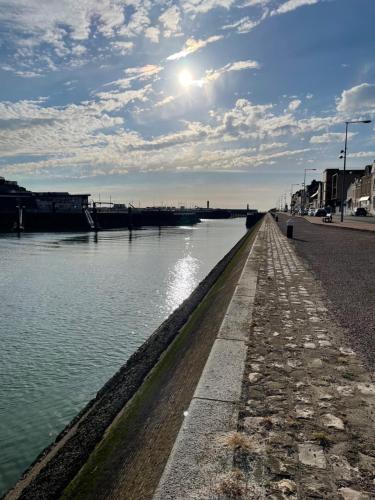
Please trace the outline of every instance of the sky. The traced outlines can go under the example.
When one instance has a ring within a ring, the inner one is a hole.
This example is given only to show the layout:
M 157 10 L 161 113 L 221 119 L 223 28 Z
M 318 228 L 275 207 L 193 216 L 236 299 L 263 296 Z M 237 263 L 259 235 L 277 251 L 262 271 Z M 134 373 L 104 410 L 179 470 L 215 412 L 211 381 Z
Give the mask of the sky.
M 307 180 L 320 179 L 324 168 L 343 168 L 339 155 L 343 145 L 346 120 L 375 119 L 375 75 L 374 0 L 129 0 L 0 0 L 0 174 L 30 189 L 91 193 L 95 200 L 151 205 L 203 206 L 209 199 L 211 206 L 268 209 L 276 205 L 284 192 L 289 196 L 292 184 L 301 184 L 307 168 Z M 349 125 L 348 169 L 361 168 L 375 160 L 375 122 Z

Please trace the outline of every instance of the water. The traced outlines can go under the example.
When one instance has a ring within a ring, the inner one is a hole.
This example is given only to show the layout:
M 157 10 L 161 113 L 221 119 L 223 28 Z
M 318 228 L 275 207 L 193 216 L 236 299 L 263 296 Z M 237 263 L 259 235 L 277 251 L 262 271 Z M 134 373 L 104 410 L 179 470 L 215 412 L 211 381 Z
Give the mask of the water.
M 19 238 L 15 235 L 0 235 L 0 319 L 0 494 L 14 483 L 42 449 L 47 446 L 152 332 L 191 292 L 213 267 L 245 233 L 245 219 L 206 221 L 193 227 L 153 228 L 133 232 L 119 231 L 75 234 L 24 234 Z

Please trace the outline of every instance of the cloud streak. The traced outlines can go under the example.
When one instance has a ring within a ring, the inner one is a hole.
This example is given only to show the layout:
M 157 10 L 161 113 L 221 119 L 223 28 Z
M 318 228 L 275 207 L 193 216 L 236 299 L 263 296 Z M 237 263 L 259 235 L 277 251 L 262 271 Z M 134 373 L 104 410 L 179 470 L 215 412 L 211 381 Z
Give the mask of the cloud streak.
M 186 41 L 182 50 L 167 57 L 168 61 L 178 60 L 196 52 L 205 47 L 209 44 L 216 42 L 224 38 L 222 35 L 218 35 L 209 37 L 205 40 L 198 40 L 200 39 L 195 40 L 194 38 L 190 38 Z

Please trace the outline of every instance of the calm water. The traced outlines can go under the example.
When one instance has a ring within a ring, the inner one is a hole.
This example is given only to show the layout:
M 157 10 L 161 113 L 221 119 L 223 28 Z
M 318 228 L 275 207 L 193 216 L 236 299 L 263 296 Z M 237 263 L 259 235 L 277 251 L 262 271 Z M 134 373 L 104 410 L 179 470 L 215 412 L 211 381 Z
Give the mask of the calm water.
M 43 448 L 49 444 L 79 410 L 85 405 L 149 335 L 191 292 L 209 271 L 245 233 L 245 219 L 205 221 L 195 227 L 156 228 L 132 232 L 124 231 L 102 232 L 96 237 L 93 233 L 71 234 L 23 234 L 20 239 L 15 235 L 0 235 L 0 263 L 1 269 L 0 292 L 0 339 L 0 493 L 12 485 L 23 471 Z

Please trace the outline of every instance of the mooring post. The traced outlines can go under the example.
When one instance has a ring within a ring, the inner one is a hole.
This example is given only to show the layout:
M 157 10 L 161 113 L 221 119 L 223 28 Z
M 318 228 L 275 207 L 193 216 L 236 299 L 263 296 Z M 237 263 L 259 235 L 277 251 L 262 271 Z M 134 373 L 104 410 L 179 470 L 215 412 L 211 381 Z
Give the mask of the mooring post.
M 96 203 L 97 202 L 93 202 L 93 215 L 94 229 L 96 233 L 98 229 L 97 209 L 96 204 Z
M 20 205 L 18 205 L 16 206 L 17 210 L 17 216 L 16 229 L 19 234 L 24 229 L 23 224 L 23 209 L 24 207 Z
M 132 207 L 128 206 L 128 230 L 132 231 L 131 230 L 133 229 L 132 218 Z
M 293 233 L 294 221 L 292 219 L 288 219 L 287 224 L 287 238 L 293 239 Z

